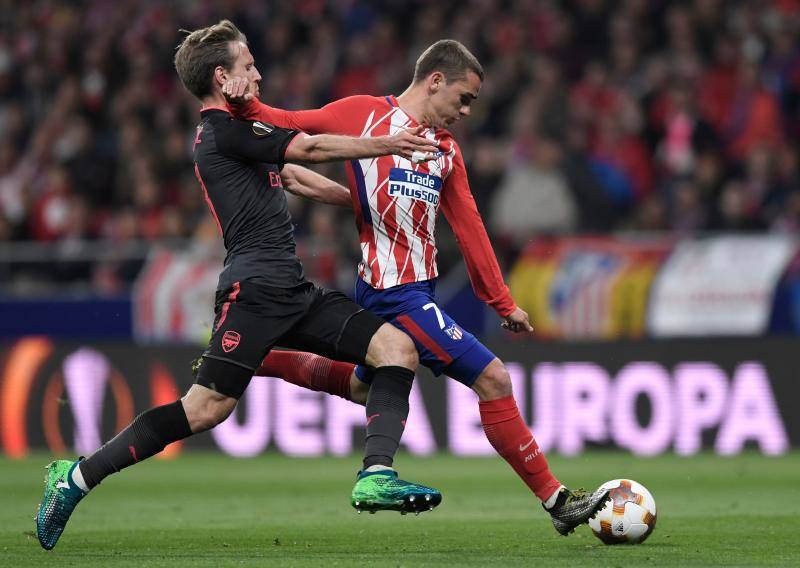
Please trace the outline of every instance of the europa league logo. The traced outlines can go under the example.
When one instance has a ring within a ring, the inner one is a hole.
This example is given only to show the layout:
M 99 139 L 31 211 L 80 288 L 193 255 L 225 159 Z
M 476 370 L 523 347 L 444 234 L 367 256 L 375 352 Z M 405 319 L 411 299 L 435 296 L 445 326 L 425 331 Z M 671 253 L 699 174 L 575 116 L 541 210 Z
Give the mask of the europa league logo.
M 67 356 L 60 368 L 46 378 L 39 371 L 53 352 L 53 344 L 45 338 L 29 338 L 18 342 L 9 352 L 0 392 L 0 418 L 3 446 L 9 457 L 22 457 L 27 453 L 29 442 L 27 428 L 32 393 L 38 381 L 46 381 L 41 402 L 42 430 L 49 449 L 57 455 L 68 453 L 68 446 L 61 429 L 60 414 L 69 411 L 74 425 L 73 440 L 74 450 L 81 455 L 91 453 L 102 444 L 101 424 L 106 390 L 110 388 L 116 411 L 116 429 L 119 430 L 132 420 L 134 412 L 133 398 L 129 386 L 121 374 L 111 366 L 105 355 L 91 348 L 81 348 Z

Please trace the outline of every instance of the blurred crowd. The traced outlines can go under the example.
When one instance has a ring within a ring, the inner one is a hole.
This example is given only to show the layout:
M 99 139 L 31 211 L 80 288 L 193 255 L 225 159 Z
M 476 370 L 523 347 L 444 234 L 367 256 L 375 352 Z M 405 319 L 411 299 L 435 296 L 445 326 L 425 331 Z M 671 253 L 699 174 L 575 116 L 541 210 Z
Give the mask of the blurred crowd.
M 190 152 L 199 106 L 181 87 L 171 61 L 184 29 L 195 29 L 228 17 L 245 32 L 262 76 L 262 100 L 284 108 L 313 108 L 348 94 L 399 94 L 411 80 L 415 58 L 431 43 L 446 36 L 464 42 L 483 63 L 487 76 L 471 117 L 453 128 L 465 154 L 475 199 L 504 258 L 512 258 L 533 235 L 618 231 L 800 231 L 800 171 L 797 164 L 800 135 L 800 0 L 570 0 L 360 1 L 356 0 L 180 1 L 107 0 L 0 2 L 0 242 L 30 240 L 54 243 L 152 241 L 191 238 L 203 243 L 217 238 L 193 174 Z M 302 254 L 313 277 L 335 285 L 357 250 L 354 230 L 342 230 L 349 212 L 292 200 Z M 101 273 L 98 278 L 112 288 L 127 275 Z M 343 166 L 330 164 L 320 171 L 343 181 Z

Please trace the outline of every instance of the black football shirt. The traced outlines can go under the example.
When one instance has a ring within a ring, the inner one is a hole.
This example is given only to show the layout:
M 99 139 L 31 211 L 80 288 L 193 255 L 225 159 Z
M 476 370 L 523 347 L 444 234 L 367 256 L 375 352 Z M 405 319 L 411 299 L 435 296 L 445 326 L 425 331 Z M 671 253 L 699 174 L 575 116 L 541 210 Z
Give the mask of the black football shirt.
M 249 280 L 280 288 L 290 288 L 306 282 L 302 266 L 296 252 L 292 223 L 280 176 L 286 148 L 299 131 L 287 130 L 259 122 L 237 120 L 224 109 L 211 108 L 202 110 L 194 146 L 195 173 L 223 238 L 227 254 L 218 285 L 218 290 L 225 290 L 238 281 Z

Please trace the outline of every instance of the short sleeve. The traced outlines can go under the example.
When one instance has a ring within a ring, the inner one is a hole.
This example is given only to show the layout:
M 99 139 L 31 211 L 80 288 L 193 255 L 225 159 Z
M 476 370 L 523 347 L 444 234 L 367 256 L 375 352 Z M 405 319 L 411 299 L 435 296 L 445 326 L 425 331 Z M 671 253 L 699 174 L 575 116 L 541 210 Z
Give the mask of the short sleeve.
M 231 118 L 221 125 L 215 132 L 217 147 L 220 153 L 229 157 L 249 161 L 283 165 L 287 146 L 300 131 L 281 128 L 267 123 L 236 120 Z

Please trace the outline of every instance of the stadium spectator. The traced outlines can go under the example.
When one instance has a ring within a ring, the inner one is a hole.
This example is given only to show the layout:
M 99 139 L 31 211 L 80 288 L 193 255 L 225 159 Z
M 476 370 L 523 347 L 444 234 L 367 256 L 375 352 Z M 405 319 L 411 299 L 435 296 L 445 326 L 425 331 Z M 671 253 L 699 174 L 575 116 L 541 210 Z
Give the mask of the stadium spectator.
M 668 88 L 665 93 L 654 102 L 650 109 L 650 126 L 658 135 L 656 154 L 661 170 L 661 174 L 666 178 L 688 175 L 695 171 L 698 155 L 716 147 L 719 142 L 711 124 L 698 114 L 689 85 L 676 83 Z
M 777 98 L 761 85 L 760 68 L 756 63 L 744 62 L 739 69 L 737 85 L 733 93 L 730 110 L 722 128 L 722 132 L 729 156 L 735 160 L 745 159 L 758 146 L 763 145 L 774 151 L 778 149 L 783 141 L 780 110 Z
M 63 167 L 53 166 L 47 171 L 41 191 L 35 199 L 31 209 L 30 226 L 31 234 L 35 239 L 43 241 L 53 241 L 66 235 L 70 200 L 73 193 L 68 175 Z
M 690 234 L 700 230 L 707 225 L 707 212 L 702 200 L 700 189 L 690 180 L 683 180 L 676 183 L 672 191 L 672 217 L 671 228 L 680 235 Z
M 577 228 L 578 213 L 576 205 L 565 176 L 559 167 L 564 153 L 558 142 L 550 139 L 540 139 L 534 142 L 520 141 L 517 152 L 521 154 L 519 162 L 511 164 L 497 191 L 490 208 L 490 226 L 496 235 L 518 249 L 537 234 L 561 234 L 573 231 Z
M 565 146 L 561 169 L 573 194 L 579 214 L 579 226 L 581 230 L 591 233 L 600 233 L 609 231 L 615 224 L 617 218 L 620 214 L 616 209 L 611 191 L 602 181 L 596 172 L 597 162 L 592 159 L 587 152 L 588 137 L 586 131 L 578 122 L 568 127 L 565 136 Z
M 752 231 L 764 229 L 765 225 L 751 202 L 746 185 L 742 180 L 735 179 L 726 183 L 719 198 L 717 219 L 711 225 L 713 229 L 724 231 Z
M 778 232 L 796 234 L 800 234 L 800 191 L 794 191 L 786 197 L 784 205 L 782 209 L 773 222 L 771 228 Z

